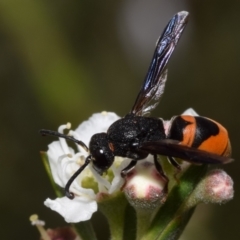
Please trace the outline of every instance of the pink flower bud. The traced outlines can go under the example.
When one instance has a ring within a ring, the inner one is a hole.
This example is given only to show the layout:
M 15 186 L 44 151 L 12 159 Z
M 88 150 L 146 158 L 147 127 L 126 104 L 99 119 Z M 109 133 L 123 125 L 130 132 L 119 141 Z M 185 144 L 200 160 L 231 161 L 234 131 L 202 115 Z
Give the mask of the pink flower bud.
M 167 180 L 162 176 L 159 173 L 156 169 L 153 163 L 146 161 L 139 162 L 134 169 L 126 176 L 126 182 L 123 188 L 124 193 L 132 206 L 138 209 L 153 209 L 164 203 L 166 199 L 167 193 Z
M 208 202 L 213 203 L 219 203 L 219 204 L 228 202 L 229 201 L 233 198 L 234 194 L 233 183 L 233 181 L 229 175 L 224 171 L 220 169 L 215 169 L 211 171 L 210 171 L 197 187 L 195 195 L 196 198 L 203 202 L 208 203 Z
M 51 240 L 74 240 L 78 237 L 77 236 L 75 232 L 72 227 L 66 226 L 68 227 L 61 227 L 53 229 L 47 229 L 47 232 Z

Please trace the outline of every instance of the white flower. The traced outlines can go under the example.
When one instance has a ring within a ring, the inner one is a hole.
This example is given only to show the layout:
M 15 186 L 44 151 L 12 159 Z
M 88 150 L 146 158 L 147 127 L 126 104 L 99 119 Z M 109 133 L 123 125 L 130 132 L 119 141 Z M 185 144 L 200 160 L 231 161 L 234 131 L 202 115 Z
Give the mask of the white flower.
M 173 117 L 169 120 L 163 120 L 165 132 L 167 136 L 168 134 L 168 133 L 171 127 L 172 123 L 172 121 L 176 118 L 174 117 Z M 189 108 L 185 110 L 181 115 L 187 115 L 192 116 L 196 117 L 194 116 L 199 116 L 196 111 L 192 108 Z
M 195 116 L 199 116 L 196 111 L 192 108 L 189 108 L 185 110 L 181 115 L 186 115 Z
M 97 211 L 96 193 L 101 192 L 110 194 L 120 189 L 123 183 L 123 180 L 120 175 L 121 170 L 126 166 L 129 160 L 123 161 L 123 158 L 115 158 L 114 164 L 111 167 L 114 177 L 111 182 L 107 178 L 104 178 L 94 171 L 90 163 L 74 181 L 70 187 L 70 191 L 76 196 L 72 200 L 66 197 L 59 198 L 52 200 L 48 198 L 44 203 L 48 207 L 62 215 L 66 222 L 70 222 L 74 223 L 89 220 L 94 212 Z M 59 141 L 55 141 L 50 144 L 47 153 L 52 175 L 56 184 L 63 188 L 64 188 L 71 176 L 78 170 L 80 166 L 84 164 L 86 157 L 90 154 L 80 146 L 77 144 L 77 151 L 67 145 L 67 141 L 63 138 L 59 138 Z M 106 132 L 110 125 L 120 118 L 114 113 L 101 112 L 101 113 L 93 114 L 88 120 L 79 125 L 79 127 L 74 131 L 70 130 L 68 134 L 75 138 L 84 142 L 88 146 L 90 139 L 95 133 Z M 62 134 L 64 129 L 70 129 L 70 123 L 59 127 L 58 131 Z M 87 181 L 87 187 L 82 185 L 86 184 Z
M 66 196 L 52 200 L 48 198 L 44 203 L 48 207 L 62 215 L 66 222 L 70 222 L 74 223 L 89 220 L 93 213 L 97 211 L 97 202 L 99 194 L 103 193 L 110 194 L 114 193 L 122 187 L 124 180 L 121 176 L 121 170 L 129 164 L 131 160 L 129 159 L 119 157 L 115 157 L 114 162 L 110 168 L 110 169 L 113 174 L 107 174 L 103 177 L 98 174 L 92 167 L 90 163 L 73 182 L 70 187 L 70 192 L 74 194 L 74 198 L 70 199 Z M 77 151 L 70 147 L 69 146 L 65 138 L 59 138 L 59 140 L 51 143 L 48 147 L 47 153 L 53 179 L 57 185 L 64 188 L 69 180 L 76 171 L 85 163 L 85 159 L 89 156 L 89 152 L 81 146 L 76 145 Z M 83 122 L 75 131 L 70 130 L 71 126 L 70 124 L 63 125 L 59 127 L 58 132 L 62 134 L 65 129 L 69 130 L 68 134 L 78 140 L 80 140 L 88 146 L 92 136 L 97 133 L 106 132 L 111 124 L 120 118 L 114 113 L 101 112 L 101 113 L 93 114 L 88 120 Z M 196 112 L 192 109 L 189 109 L 183 113 L 196 116 Z M 151 154 L 148 157 L 148 161 L 153 162 L 153 158 Z M 169 124 L 169 121 L 164 122 Z M 142 159 L 142 164 L 144 164 Z

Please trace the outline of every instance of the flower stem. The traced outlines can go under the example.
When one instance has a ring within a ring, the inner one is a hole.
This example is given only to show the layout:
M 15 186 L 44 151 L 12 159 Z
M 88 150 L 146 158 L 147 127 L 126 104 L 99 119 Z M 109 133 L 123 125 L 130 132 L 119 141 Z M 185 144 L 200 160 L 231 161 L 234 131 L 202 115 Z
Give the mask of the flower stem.
M 125 210 L 124 227 L 124 234 L 123 239 L 136 239 L 136 212 L 134 208 L 129 204 L 128 203 Z
M 170 222 L 168 226 L 166 228 L 156 240 L 162 240 L 177 239 L 179 238 L 185 228 L 185 227 L 190 219 L 195 209 L 195 207 L 192 207 L 192 208 L 182 214 L 181 217 L 179 217 Z
M 164 205 L 160 209 L 155 216 L 151 225 L 147 232 L 142 238 L 142 240 L 149 239 L 167 240 L 168 239 L 177 239 L 180 235 L 184 229 L 188 222 L 195 208 L 192 204 L 188 205 L 188 200 L 196 186 L 205 174 L 206 174 L 207 168 L 205 164 L 201 166 L 190 166 L 182 176 L 179 181 L 181 182 L 175 186 L 170 193 Z
M 139 240 L 144 235 L 146 231 L 149 227 L 151 223 L 152 215 L 153 212 L 152 209 L 136 209 L 137 223 L 137 235 L 136 239 Z
M 111 196 L 108 200 L 107 198 L 109 197 L 104 197 L 104 201 L 100 201 L 99 203 L 99 207 L 100 211 L 104 214 L 108 221 L 111 235 L 111 240 L 122 240 L 124 235 L 124 219 L 127 202 L 125 196 L 121 193 L 114 197 Z
M 85 222 L 81 222 L 73 225 L 76 231 L 81 238 L 81 240 L 89 240 L 89 239 L 93 240 L 97 240 L 94 230 L 90 221 L 83 221 Z

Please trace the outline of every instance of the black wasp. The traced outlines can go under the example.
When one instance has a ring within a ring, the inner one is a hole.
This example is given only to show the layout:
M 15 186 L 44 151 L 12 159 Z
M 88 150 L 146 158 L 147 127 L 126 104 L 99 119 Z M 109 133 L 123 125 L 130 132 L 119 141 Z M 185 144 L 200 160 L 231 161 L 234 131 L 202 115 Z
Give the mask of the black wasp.
M 141 89 L 131 110 L 126 116 L 118 120 L 111 125 L 106 133 L 97 133 L 92 136 L 89 144 L 89 148 L 81 141 L 69 136 L 50 130 L 41 130 L 41 135 L 52 135 L 64 138 L 75 142 L 83 147 L 89 154 L 84 163 L 69 180 L 65 187 L 66 196 L 72 199 L 75 195 L 69 191 L 70 186 L 74 180 L 90 162 L 94 168 L 100 175 L 112 165 L 115 156 L 126 157 L 132 159 L 129 165 L 121 171 L 122 178 L 136 165 L 138 161 L 146 158 L 149 154 L 153 155 L 155 166 L 159 173 L 168 180 L 164 173 L 160 164 L 157 159 L 158 154 L 167 156 L 171 164 L 175 167 L 180 170 L 180 166 L 174 158 L 179 158 L 194 163 L 203 163 L 210 164 L 227 163 L 233 160 L 229 157 L 231 152 L 231 148 L 226 129 L 218 123 L 208 118 L 183 115 L 173 117 L 170 121 L 170 126 L 165 130 L 163 119 L 143 116 L 155 108 L 159 100 L 163 93 L 165 84 L 167 77 L 167 71 L 166 66 L 176 46 L 187 23 L 188 17 L 188 12 L 182 11 L 173 16 L 165 28 L 157 43 L 151 63 Z

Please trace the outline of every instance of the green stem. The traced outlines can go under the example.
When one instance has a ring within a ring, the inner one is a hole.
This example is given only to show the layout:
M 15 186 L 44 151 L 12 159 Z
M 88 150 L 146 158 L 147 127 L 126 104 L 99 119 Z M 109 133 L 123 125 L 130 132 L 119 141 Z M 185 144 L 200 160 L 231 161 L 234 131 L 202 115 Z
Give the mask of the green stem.
M 123 239 L 136 239 L 136 212 L 134 208 L 129 204 L 127 204 L 125 211 L 124 228 L 124 234 Z
M 184 229 L 193 212 L 194 208 L 192 205 L 188 207 L 188 199 L 198 183 L 206 173 L 207 169 L 206 164 L 201 166 L 191 166 L 183 175 L 180 179 L 180 183 L 173 188 L 168 197 L 166 202 L 160 209 L 155 216 L 151 225 L 147 233 L 143 236 L 142 240 L 148 239 L 165 240 L 169 239 L 169 236 L 173 236 L 175 237 L 170 239 L 176 239 Z
M 90 221 L 83 221 L 85 222 L 81 222 L 73 225 L 76 231 L 81 238 L 81 240 L 95 240 L 97 239 L 95 234 L 94 230 Z
M 138 240 L 142 238 L 146 231 L 149 227 L 151 222 L 153 212 L 152 209 L 136 209 L 137 223 L 137 235 L 136 239 Z
M 99 202 L 99 208 L 101 212 L 105 215 L 108 221 L 111 235 L 111 240 L 122 240 L 124 235 L 124 221 L 125 211 L 127 204 L 126 198 L 125 198 L 124 194 L 121 193 L 116 196 L 110 196 L 112 197 L 108 199 L 106 198 L 102 200 L 104 201 Z
M 178 217 L 169 223 L 169 224 L 166 228 L 156 240 L 161 240 L 166 239 L 164 240 L 174 239 L 178 239 L 182 233 L 191 217 L 195 209 L 195 206 L 187 211 L 181 214 L 182 215 Z

